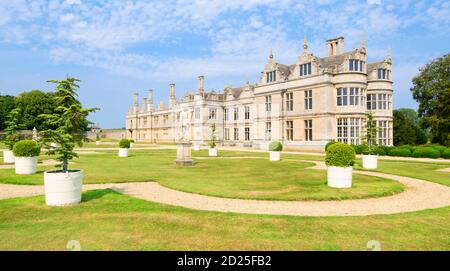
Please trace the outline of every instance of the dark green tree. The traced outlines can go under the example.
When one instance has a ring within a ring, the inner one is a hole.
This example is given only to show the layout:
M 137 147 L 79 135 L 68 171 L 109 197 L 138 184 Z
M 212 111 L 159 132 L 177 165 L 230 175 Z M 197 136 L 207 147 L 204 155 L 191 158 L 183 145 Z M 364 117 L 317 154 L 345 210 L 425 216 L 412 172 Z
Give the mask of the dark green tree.
M 402 108 L 393 111 L 393 135 L 394 145 L 411 145 L 426 144 L 427 140 L 426 134 L 421 125 L 421 120 L 415 110 L 407 108 Z
M 20 123 L 19 119 L 20 113 L 20 109 L 16 108 L 12 110 L 11 110 L 7 117 L 6 121 L 5 122 L 6 126 L 5 131 L 5 135 L 2 141 L 3 141 L 10 151 L 11 150 L 12 150 L 15 144 L 16 143 L 22 139 L 22 137 L 20 134 L 20 130 L 24 129 L 24 125 Z
M 446 145 L 450 145 L 450 54 L 445 55 L 436 59 L 421 69 L 419 75 L 413 78 L 413 86 L 411 89 L 414 98 L 419 104 L 418 115 L 423 118 L 423 126 L 430 129 L 431 137 L 431 142 Z
M 21 111 L 20 121 L 24 124 L 26 129 L 30 130 L 35 127 L 39 130 L 53 129 L 56 127 L 48 127 L 44 124 L 44 120 L 38 116 L 42 114 L 52 114 L 56 108 L 54 99 L 55 93 L 48 93 L 38 90 L 31 90 L 33 91 L 25 92 L 19 94 L 15 101 L 15 108 L 19 108 Z
M 50 150 L 50 143 L 54 142 L 59 143 L 57 147 L 53 149 L 57 156 L 57 160 L 61 162 L 60 166 L 63 172 L 68 172 L 68 163 L 70 159 L 78 156 L 74 149 L 76 145 L 80 146 L 87 140 L 86 135 L 89 124 L 93 124 L 87 118 L 89 113 L 97 111 L 97 108 L 83 108 L 79 100 L 76 91 L 80 88 L 77 84 L 81 80 L 70 77 L 64 80 L 51 80 L 47 82 L 56 84 L 56 95 L 52 98 L 56 107 L 54 113 L 50 114 L 43 114 L 39 116 L 44 120 L 45 127 L 57 127 L 54 130 L 50 129 L 45 130 L 40 133 L 44 145 Z
M 14 96 L 4 95 L 0 95 L 0 130 L 4 130 L 6 128 L 6 124 L 5 123 L 8 115 L 14 107 L 15 98 Z

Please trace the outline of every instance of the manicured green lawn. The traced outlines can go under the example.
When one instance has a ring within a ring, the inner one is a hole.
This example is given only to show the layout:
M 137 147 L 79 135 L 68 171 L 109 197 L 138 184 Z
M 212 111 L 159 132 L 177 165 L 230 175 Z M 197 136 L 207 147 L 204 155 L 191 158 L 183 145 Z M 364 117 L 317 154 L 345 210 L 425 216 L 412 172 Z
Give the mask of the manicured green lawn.
M 265 158 L 204 158 L 206 151 L 194 152 L 195 156 L 200 155 L 193 167 L 180 167 L 175 165 L 175 150 L 148 150 L 142 151 L 132 150 L 129 158 L 118 158 L 116 151 L 111 151 L 100 154 L 91 154 L 81 155 L 79 159 L 75 159 L 72 168 L 83 169 L 85 173 L 84 183 L 133 182 L 156 181 L 165 186 L 178 190 L 221 197 L 253 199 L 282 200 L 331 200 L 363 198 L 385 196 L 403 191 L 403 186 L 398 182 L 386 179 L 355 174 L 353 187 L 349 189 L 334 189 L 327 186 L 326 181 L 326 171 L 320 170 L 307 169 L 312 163 L 296 161 L 286 159 L 279 162 L 272 162 L 267 159 L 267 154 L 261 153 L 255 153 Z M 15 175 L 13 169 L 1 170 L 0 182 L 22 184 L 43 184 L 42 172 L 29 176 Z M 51 166 L 39 168 L 43 170 L 55 167 Z M 230 156 L 225 151 L 222 155 Z M 245 157 L 250 154 L 240 154 Z
M 378 167 L 375 171 L 391 174 L 398 175 L 420 179 L 442 184 L 450 187 L 450 172 L 446 172 L 436 171 L 437 169 L 450 168 L 450 163 L 437 163 L 425 162 L 403 161 L 392 161 L 382 160 L 378 159 Z M 360 162 L 354 167 L 357 169 L 361 169 L 361 164 Z
M 65 208 L 46 207 L 43 196 L 29 198 L 4 200 L 0 201 L 0 250 L 66 250 L 66 245 L 69 240 L 76 240 L 80 242 L 82 250 L 368 250 L 366 245 L 369 240 L 380 241 L 382 250 L 450 250 L 450 207 L 403 214 L 360 217 L 308 217 L 252 215 L 199 211 L 153 203 L 118 194 L 110 190 L 84 192 L 82 205 Z

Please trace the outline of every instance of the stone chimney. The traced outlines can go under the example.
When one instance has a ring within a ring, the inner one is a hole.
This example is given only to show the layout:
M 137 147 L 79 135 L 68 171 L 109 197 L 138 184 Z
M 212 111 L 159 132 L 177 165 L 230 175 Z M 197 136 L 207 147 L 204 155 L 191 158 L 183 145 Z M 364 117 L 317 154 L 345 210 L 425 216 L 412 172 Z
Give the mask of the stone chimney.
M 153 91 L 154 90 L 150 89 L 148 91 L 148 96 L 147 111 L 152 112 L 153 110 Z
M 199 94 L 203 94 L 204 92 L 204 76 L 198 76 L 198 92 Z
M 148 105 L 147 98 L 143 98 L 143 103 L 142 110 L 143 112 L 147 112 L 148 110 Z
M 175 84 L 173 83 L 170 84 L 169 102 L 169 107 L 173 107 L 175 104 L 176 99 L 175 94 Z
M 327 50 L 328 56 L 333 56 L 338 55 L 344 53 L 344 38 L 342 37 L 338 37 L 338 38 L 327 40 Z
M 136 113 L 139 111 L 139 95 L 140 94 L 136 93 L 134 95 L 134 101 L 133 112 Z

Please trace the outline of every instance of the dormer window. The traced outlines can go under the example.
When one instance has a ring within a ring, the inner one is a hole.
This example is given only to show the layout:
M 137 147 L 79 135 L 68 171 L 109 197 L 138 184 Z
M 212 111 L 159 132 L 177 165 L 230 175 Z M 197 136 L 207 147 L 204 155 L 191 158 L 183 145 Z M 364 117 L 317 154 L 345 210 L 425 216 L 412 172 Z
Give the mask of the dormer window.
M 390 71 L 386 69 L 377 69 L 377 74 L 378 74 L 377 78 L 379 79 L 390 80 Z
M 267 72 L 266 75 L 266 79 L 267 83 L 270 83 L 276 81 L 276 71 L 270 71 L 272 72 Z
M 302 64 L 299 66 L 300 70 L 300 76 L 312 75 L 311 74 L 311 62 L 308 62 L 310 63 Z
M 349 62 L 349 71 L 358 71 L 363 72 L 365 63 L 364 61 L 356 59 L 350 59 Z

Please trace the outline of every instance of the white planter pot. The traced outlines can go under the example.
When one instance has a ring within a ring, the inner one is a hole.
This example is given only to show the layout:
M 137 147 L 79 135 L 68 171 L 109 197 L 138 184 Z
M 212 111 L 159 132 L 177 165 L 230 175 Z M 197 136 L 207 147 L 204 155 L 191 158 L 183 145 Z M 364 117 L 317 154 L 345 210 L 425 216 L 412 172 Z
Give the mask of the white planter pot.
M 128 157 L 128 155 L 129 149 L 127 148 L 119 148 L 118 155 L 120 157 Z
M 131 142 L 130 144 L 130 148 L 134 147 L 134 143 Z
M 342 167 L 328 166 L 327 169 L 327 178 L 328 186 L 335 188 L 350 188 L 352 185 L 352 172 L 353 168 L 351 166 L 349 167 Z
M 37 169 L 37 165 L 38 157 L 15 157 L 15 173 L 18 174 L 32 174 L 36 173 Z
M 209 148 L 209 156 L 212 157 L 216 157 L 217 155 L 217 149 L 213 148 Z
M 269 152 L 270 156 L 270 161 L 280 161 L 280 153 L 282 152 L 276 151 L 271 151 Z
M 44 178 L 45 194 L 46 204 L 52 206 L 58 206 L 71 205 L 78 204 L 81 200 L 81 196 L 83 175 L 83 171 L 79 170 L 77 171 L 70 171 L 65 173 L 58 171 L 48 171 L 44 172 Z
M 4 150 L 3 153 L 3 162 L 6 163 L 14 163 L 14 161 L 15 161 L 13 152 L 10 150 Z
M 96 141 L 96 145 L 100 145 L 100 141 Z
M 363 155 L 363 159 L 362 160 L 363 164 L 363 168 L 366 169 L 376 169 L 377 167 L 377 160 L 378 156 L 376 155 Z
M 194 145 L 193 148 L 194 151 L 199 151 L 200 149 L 200 145 Z

